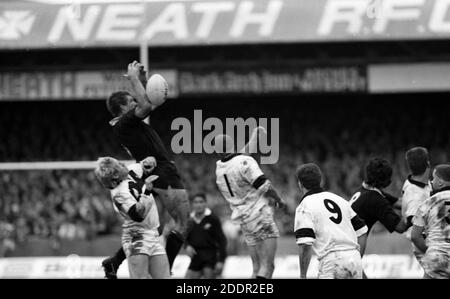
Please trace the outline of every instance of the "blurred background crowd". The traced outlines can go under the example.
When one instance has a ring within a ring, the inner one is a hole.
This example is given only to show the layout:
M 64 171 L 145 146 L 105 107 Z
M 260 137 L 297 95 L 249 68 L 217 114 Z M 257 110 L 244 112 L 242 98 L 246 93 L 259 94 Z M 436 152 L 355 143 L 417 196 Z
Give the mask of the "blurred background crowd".
M 282 102 L 275 99 L 248 100 L 244 110 L 237 114 L 235 109 L 194 99 L 181 102 L 169 101 L 152 115 L 151 121 L 169 148 L 171 138 L 176 132 L 170 130 L 171 121 L 176 117 L 193 118 L 193 109 L 203 109 L 203 120 L 210 116 L 222 118 L 231 117 L 278 117 L 280 125 L 280 155 L 278 164 L 261 166 L 288 204 L 288 213 L 279 213 L 277 220 L 282 234 L 292 234 L 294 212 L 300 197 L 294 175 L 296 167 L 301 163 L 314 162 L 320 165 L 326 177 L 325 184 L 326 188 L 348 199 L 360 187 L 363 177 L 363 167 L 369 157 L 380 156 L 392 161 L 394 172 L 392 184 L 387 190 L 395 196 L 401 196 L 401 187 L 407 175 L 403 154 L 411 146 L 421 145 L 430 148 L 433 164 L 448 161 L 449 135 L 447 128 L 450 124 L 446 109 L 428 105 L 408 107 L 408 113 L 404 112 L 408 99 L 372 97 L 362 99 L 360 95 L 347 99 L 337 96 L 329 98 L 312 96 L 306 99 L 287 99 Z M 57 247 L 60 240 L 89 240 L 100 235 L 118 234 L 120 227 L 119 217 L 115 214 L 107 192 L 97 181 L 91 170 L 49 170 L 45 171 L 0 171 L 0 256 L 5 256 L 14 251 L 18 244 L 32 238 L 46 238 L 52 240 Z M 111 134 L 108 124 L 110 117 L 103 102 L 76 102 L 15 103 L 4 104 L 0 112 L 0 136 L 4 137 L 0 146 L 0 162 L 51 161 L 92 161 L 107 155 L 126 160 L 130 159 Z M 207 192 L 210 207 L 222 218 L 225 232 L 231 238 L 239 236 L 239 229 L 228 221 L 229 211 L 227 204 L 217 191 L 214 174 L 216 157 L 212 155 L 198 154 L 182 154 L 173 156 L 190 193 Z M 237 100 L 227 106 L 239 105 Z

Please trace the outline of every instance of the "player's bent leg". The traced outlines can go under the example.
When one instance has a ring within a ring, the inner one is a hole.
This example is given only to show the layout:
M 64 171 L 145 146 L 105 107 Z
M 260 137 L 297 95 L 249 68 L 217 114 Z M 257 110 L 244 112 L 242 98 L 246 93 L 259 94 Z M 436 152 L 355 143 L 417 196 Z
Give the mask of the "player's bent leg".
M 157 192 L 165 208 L 169 214 L 174 220 L 176 224 L 176 230 L 181 233 L 184 238 L 187 231 L 187 227 L 189 216 L 190 209 L 188 195 L 186 189 L 172 189 L 170 186 L 168 189 L 164 189 L 154 188 L 155 192 Z
M 202 272 L 200 271 L 196 271 L 189 269 L 188 269 L 185 276 L 185 279 L 200 279 L 202 276 Z
M 150 274 L 148 270 L 149 266 L 149 258 L 147 255 L 143 254 L 135 254 L 137 255 L 133 255 L 129 256 L 128 260 L 128 264 L 130 277 L 132 279 L 147 279 L 151 278 Z
M 252 262 L 253 269 L 252 278 L 256 278 L 257 277 L 260 270 L 260 260 L 258 254 L 257 247 L 256 245 L 252 246 L 248 245 L 249 252 Z
M 187 227 L 190 209 L 189 204 L 188 195 L 185 189 L 173 189 L 170 187 L 167 189 L 154 188 L 171 217 L 174 219 L 176 227 L 168 236 L 166 242 L 166 250 L 169 262 L 170 269 L 172 268 L 174 261 L 180 250 L 184 241 L 188 229 Z
M 103 268 L 105 273 L 105 277 L 108 279 L 117 279 L 117 273 L 118 269 L 122 263 L 126 258 L 125 252 L 124 252 L 122 245 L 117 252 L 112 256 L 102 261 L 102 266 Z
M 149 258 L 148 266 L 149 272 L 152 278 L 155 279 L 166 279 L 170 278 L 169 263 L 166 255 L 165 254 L 161 254 L 159 255 L 154 255 L 150 257 Z
M 277 238 L 269 238 L 262 241 L 258 246 L 258 254 L 260 257 L 260 268 L 258 274 L 259 277 L 270 278 L 272 277 L 274 270 L 274 263 L 275 255 L 277 247 Z

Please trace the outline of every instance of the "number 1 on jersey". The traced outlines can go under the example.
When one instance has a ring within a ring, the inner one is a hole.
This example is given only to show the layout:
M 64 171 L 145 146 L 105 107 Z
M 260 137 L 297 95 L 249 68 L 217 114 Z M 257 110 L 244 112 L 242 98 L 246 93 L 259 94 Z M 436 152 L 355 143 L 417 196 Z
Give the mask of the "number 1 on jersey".
M 233 196 L 234 198 L 234 195 L 231 189 L 230 184 L 228 178 L 226 174 L 224 174 L 224 178 L 229 192 L 232 198 Z

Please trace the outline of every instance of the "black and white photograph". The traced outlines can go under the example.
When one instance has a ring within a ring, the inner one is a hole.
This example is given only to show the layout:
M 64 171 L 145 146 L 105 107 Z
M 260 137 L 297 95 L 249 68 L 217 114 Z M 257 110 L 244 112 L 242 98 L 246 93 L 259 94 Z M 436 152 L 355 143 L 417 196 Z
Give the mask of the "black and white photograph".
M 450 279 L 450 0 L 0 0 L 0 279 L 99 279 L 103 280 L 168 279 L 174 283 L 154 285 L 172 295 L 209 296 L 215 294 L 278 294 L 277 280 L 290 280 L 294 287 L 302 280 L 341 279 L 381 280 L 390 279 Z

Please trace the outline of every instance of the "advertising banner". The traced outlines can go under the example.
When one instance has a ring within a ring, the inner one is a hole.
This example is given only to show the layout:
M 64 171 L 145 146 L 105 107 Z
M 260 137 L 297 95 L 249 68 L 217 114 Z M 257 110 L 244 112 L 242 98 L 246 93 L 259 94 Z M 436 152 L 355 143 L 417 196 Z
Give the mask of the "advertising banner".
M 317 42 L 330 41 L 350 41 L 440 39 L 450 38 L 450 0 L 237 0 L 57 0 L 8 0 L 0 2 L 0 48 L 56 48 L 105 47 L 136 47 L 144 40 L 150 46 L 214 45 L 219 44 L 273 43 Z

